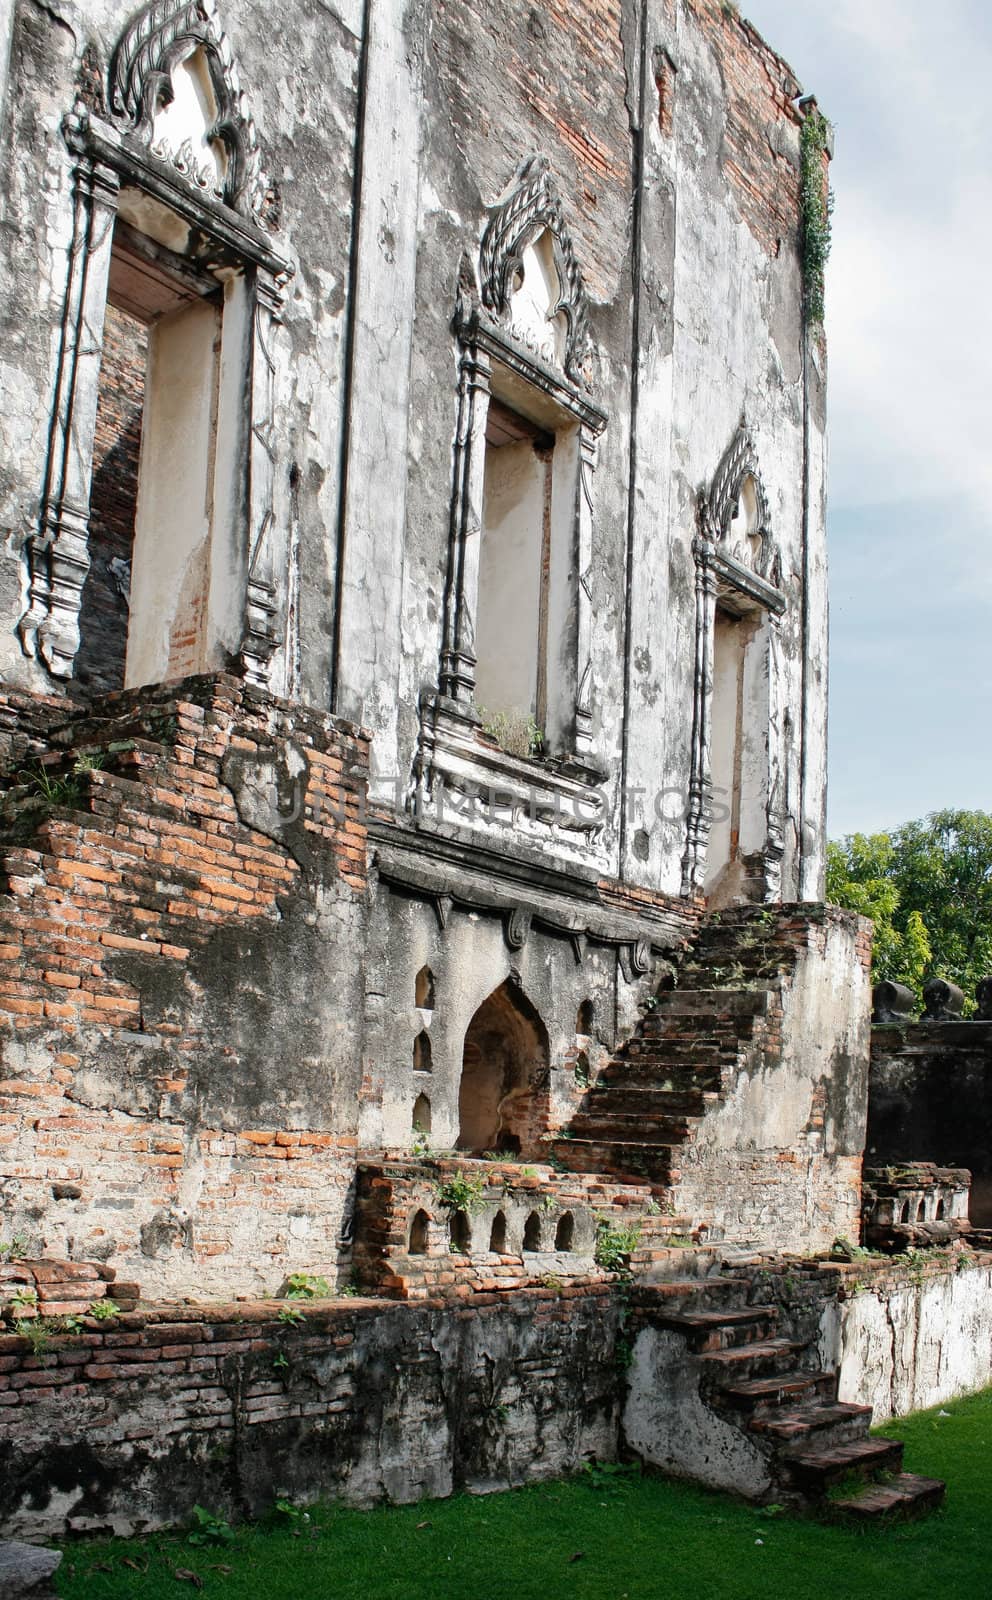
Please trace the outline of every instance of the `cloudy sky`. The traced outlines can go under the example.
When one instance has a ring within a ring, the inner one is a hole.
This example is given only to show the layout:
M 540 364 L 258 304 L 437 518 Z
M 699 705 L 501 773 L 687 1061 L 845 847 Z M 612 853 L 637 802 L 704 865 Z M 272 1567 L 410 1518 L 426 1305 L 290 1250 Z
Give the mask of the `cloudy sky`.
M 992 358 L 992 139 L 988 130 L 992 69 L 992 6 L 983 0 L 784 0 L 744 0 L 741 9 L 787 61 L 836 127 L 834 228 L 827 297 L 831 460 L 829 514 L 832 624 L 830 820 L 831 835 L 892 826 L 946 805 L 992 810 L 992 742 L 985 723 L 992 680 L 992 451 L 989 365 Z

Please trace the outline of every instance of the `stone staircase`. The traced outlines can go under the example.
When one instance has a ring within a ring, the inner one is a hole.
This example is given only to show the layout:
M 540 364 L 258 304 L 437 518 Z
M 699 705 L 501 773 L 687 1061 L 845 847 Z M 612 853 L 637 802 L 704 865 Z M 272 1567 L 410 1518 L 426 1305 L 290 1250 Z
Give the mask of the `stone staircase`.
M 733 1086 L 739 1065 L 749 1052 L 781 1046 L 781 980 L 794 967 L 799 951 L 805 947 L 807 928 L 800 908 L 745 906 L 717 913 L 705 921 L 679 970 L 677 987 L 659 993 L 631 1038 L 622 1045 L 587 1092 L 565 1135 L 552 1143 L 555 1157 L 574 1172 L 605 1172 L 622 1181 L 651 1183 L 657 1193 L 678 1183 L 681 1162 L 703 1119 L 723 1102 Z
M 921 1514 L 943 1502 L 944 1483 L 902 1471 L 902 1443 L 869 1437 L 872 1407 L 838 1401 L 836 1374 L 803 1366 L 810 1346 L 778 1335 L 778 1307 L 752 1303 L 753 1279 L 730 1272 L 704 1279 L 639 1282 L 634 1292 L 634 1325 L 674 1334 L 682 1346 L 675 1357 L 691 1390 L 691 1405 L 676 1401 L 671 1426 L 671 1449 L 691 1452 L 693 1431 L 700 1433 L 698 1406 L 710 1414 L 716 1431 L 708 1436 L 707 1448 L 718 1453 L 721 1434 L 729 1440 L 728 1452 L 742 1441 L 737 1460 L 752 1461 L 751 1482 L 745 1466 L 733 1487 L 747 1496 L 838 1516 L 871 1519 L 894 1513 Z M 656 1463 L 707 1478 L 675 1455 Z

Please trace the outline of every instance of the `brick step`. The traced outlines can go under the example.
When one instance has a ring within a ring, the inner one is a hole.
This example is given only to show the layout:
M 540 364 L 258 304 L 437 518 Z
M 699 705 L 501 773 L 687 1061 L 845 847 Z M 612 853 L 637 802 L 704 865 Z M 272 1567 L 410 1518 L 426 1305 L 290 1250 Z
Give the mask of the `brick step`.
M 680 983 L 679 987 L 667 993 L 656 1010 L 646 1021 L 652 1022 L 658 1019 L 689 1016 L 702 1020 L 709 1016 L 722 1020 L 732 1017 L 759 1016 L 767 1011 L 770 991 L 762 989 L 739 988 L 732 985 L 716 987 L 685 987 Z
M 570 1136 L 612 1142 L 655 1143 L 673 1145 L 688 1142 L 700 1120 L 671 1115 L 661 1108 L 646 1109 L 636 1112 L 615 1109 L 610 1102 L 601 1107 L 577 1112 L 569 1125 Z
M 599 1115 L 602 1106 L 609 1114 L 651 1115 L 652 1111 L 661 1111 L 669 1117 L 698 1118 L 721 1100 L 718 1092 L 695 1088 L 677 1091 L 658 1087 L 652 1084 L 625 1085 L 619 1079 L 590 1090 L 583 1102 L 578 1115 Z
M 864 1438 L 846 1443 L 785 1453 L 779 1458 L 791 1478 L 809 1491 L 823 1491 L 852 1475 L 864 1478 L 880 1472 L 899 1473 L 902 1464 L 903 1444 L 895 1440 Z
M 804 1348 L 803 1344 L 785 1339 L 771 1339 L 766 1341 L 701 1354 L 698 1358 L 704 1375 L 725 1393 L 729 1384 L 753 1378 L 788 1373 L 793 1376 L 797 1358 Z
M 834 1513 L 866 1520 L 891 1516 L 907 1516 L 920 1515 L 942 1504 L 945 1497 L 946 1487 L 943 1481 L 908 1473 L 900 1473 L 888 1481 L 863 1485 L 858 1491 L 831 1501 L 831 1509 Z
M 724 1090 L 724 1059 L 694 1061 L 690 1055 L 683 1059 L 673 1058 L 669 1051 L 610 1062 L 603 1070 L 592 1093 L 601 1093 L 614 1087 L 684 1093 L 695 1091 L 718 1094 Z
M 823 1372 L 805 1372 L 793 1371 L 726 1385 L 721 1392 L 722 1400 L 736 1409 L 756 1415 L 770 1415 L 793 1402 L 808 1399 L 831 1399 L 836 1395 L 837 1375 Z
M 731 1041 L 738 1037 L 752 1037 L 755 1023 L 764 1014 L 754 1010 L 745 1010 L 735 1014 L 713 1010 L 705 1013 L 698 1013 L 657 1011 L 643 1020 L 637 1032 L 647 1041 L 668 1040 L 672 1042 L 719 1045 L 725 1040 Z
M 647 1180 L 657 1185 L 668 1186 L 677 1170 L 678 1149 L 670 1146 L 630 1141 L 595 1140 L 584 1138 L 552 1140 L 552 1150 L 559 1161 L 569 1170 L 591 1173 L 608 1173 L 612 1182 L 642 1184 Z
M 748 1425 L 751 1431 L 790 1445 L 799 1445 L 806 1441 L 815 1441 L 817 1448 L 829 1439 L 830 1445 L 845 1443 L 867 1436 L 872 1417 L 872 1407 L 834 1401 L 822 1403 L 811 1401 L 792 1410 L 781 1408 L 767 1414 L 752 1415 Z
M 704 1308 L 708 1306 L 746 1309 L 751 1279 L 744 1277 L 737 1278 L 724 1275 L 710 1278 L 671 1278 L 644 1286 L 650 1293 L 649 1305 L 662 1305 L 666 1311 L 677 1312 L 689 1307 Z
M 649 1058 L 654 1061 L 670 1061 L 673 1066 L 697 1066 L 710 1065 L 719 1068 L 725 1059 L 725 1052 L 716 1044 L 708 1042 L 704 1039 L 667 1041 L 644 1037 L 639 1033 L 621 1047 L 611 1062 L 604 1068 L 599 1081 L 620 1063 L 633 1062 Z
M 726 1308 L 665 1313 L 658 1319 L 660 1325 L 678 1331 L 685 1336 L 690 1349 L 695 1352 L 722 1351 L 767 1341 L 778 1321 L 778 1310 L 774 1306 L 736 1309 Z

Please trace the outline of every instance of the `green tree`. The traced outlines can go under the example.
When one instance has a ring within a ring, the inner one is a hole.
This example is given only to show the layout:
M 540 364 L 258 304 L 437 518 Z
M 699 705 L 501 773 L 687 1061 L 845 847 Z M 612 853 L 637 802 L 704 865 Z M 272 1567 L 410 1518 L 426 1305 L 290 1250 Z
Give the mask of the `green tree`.
M 940 976 L 959 985 L 970 1000 L 978 979 L 992 972 L 992 816 L 984 812 L 946 809 L 887 833 L 854 835 L 828 845 L 827 898 L 875 920 L 873 980 L 897 980 L 919 991 L 928 977 Z

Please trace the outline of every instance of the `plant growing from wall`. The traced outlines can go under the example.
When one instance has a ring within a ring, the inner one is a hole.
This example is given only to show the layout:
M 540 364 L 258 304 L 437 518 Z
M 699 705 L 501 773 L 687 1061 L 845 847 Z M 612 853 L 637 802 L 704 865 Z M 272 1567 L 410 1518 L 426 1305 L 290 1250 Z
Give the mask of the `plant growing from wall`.
M 544 734 L 531 715 L 516 709 L 510 709 L 493 712 L 480 708 L 483 732 L 509 754 L 521 757 L 538 756 L 544 751 Z
M 484 1181 L 482 1177 L 470 1178 L 462 1174 L 456 1174 L 451 1177 L 434 1185 L 434 1189 L 439 1205 L 452 1212 L 464 1212 L 468 1217 L 477 1214 L 484 1205 Z
M 120 1314 L 120 1308 L 112 1299 L 105 1297 L 91 1303 L 88 1309 L 88 1315 L 99 1321 L 112 1319 Z
M 622 1271 L 626 1269 L 630 1255 L 636 1248 L 640 1238 L 641 1229 L 639 1224 L 615 1225 L 601 1220 L 597 1232 L 594 1255 L 596 1263 L 608 1271 Z
M 829 125 L 822 113 L 813 104 L 805 115 L 800 134 L 800 234 L 802 271 L 806 312 L 810 325 L 822 325 L 824 314 L 825 269 L 830 249 L 833 196 L 824 172 L 824 156 L 828 147 Z
M 328 1281 L 325 1277 L 304 1272 L 298 1272 L 289 1275 L 286 1280 L 283 1298 L 308 1300 L 330 1298 L 330 1291 Z

